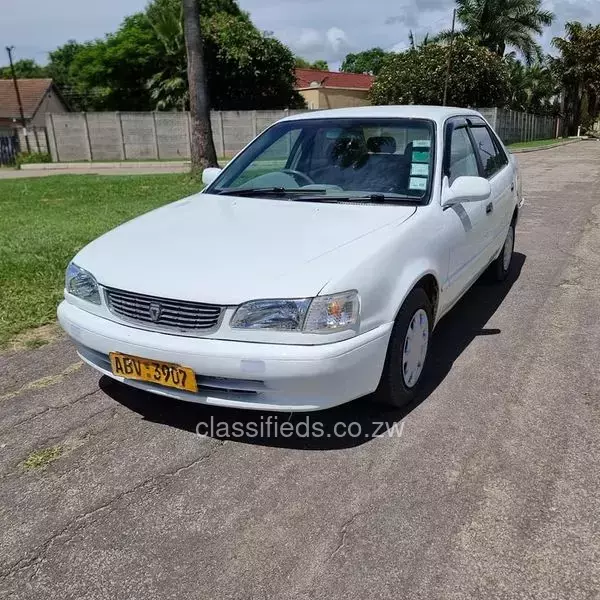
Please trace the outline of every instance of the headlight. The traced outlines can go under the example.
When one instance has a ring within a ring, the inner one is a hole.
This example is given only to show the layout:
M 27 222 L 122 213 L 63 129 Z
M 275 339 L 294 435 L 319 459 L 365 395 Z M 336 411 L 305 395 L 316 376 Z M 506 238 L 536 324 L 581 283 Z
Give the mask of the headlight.
M 81 299 L 100 305 L 101 303 L 99 291 L 97 283 L 95 279 L 90 273 L 79 267 L 74 263 L 70 263 L 66 271 L 65 286 L 67 292 Z
M 230 323 L 231 328 L 252 329 L 266 329 L 290 331 L 303 331 L 309 333 L 324 333 L 337 331 L 349 328 L 357 323 L 359 312 L 359 300 L 357 291 L 349 291 L 344 293 L 313 298 L 295 299 L 280 299 L 251 301 L 239 306 Z
M 301 330 L 311 299 L 295 299 L 283 300 L 261 300 L 251 301 L 241 305 L 234 314 L 230 324 L 232 328 L 266 329 L 287 330 Z

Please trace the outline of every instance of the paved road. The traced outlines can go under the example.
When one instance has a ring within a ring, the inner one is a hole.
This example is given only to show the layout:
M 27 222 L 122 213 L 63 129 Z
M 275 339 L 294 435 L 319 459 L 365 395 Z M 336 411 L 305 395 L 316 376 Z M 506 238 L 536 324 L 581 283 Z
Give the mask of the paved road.
M 110 168 L 96 168 L 92 167 L 84 169 L 80 167 L 61 169 L 35 169 L 19 170 L 11 168 L 4 168 L 0 169 L 0 180 L 5 179 L 15 179 L 36 177 L 45 177 L 59 175 L 78 175 L 82 174 L 95 175 L 143 175 L 173 173 L 186 173 L 190 171 L 190 166 L 175 164 L 172 166 L 163 166 L 157 167 L 149 163 L 148 166 L 134 166 L 130 167 L 126 166 Z
M 528 204 L 519 228 L 514 276 L 501 288 L 480 282 L 441 324 L 433 342 L 436 359 L 430 369 L 430 383 L 419 404 L 404 413 L 381 413 L 365 400 L 311 418 L 321 420 L 330 433 L 335 422 L 360 424 L 362 437 L 223 440 L 219 436 L 200 438 L 194 432 L 198 421 L 266 419 L 267 415 L 211 410 L 136 393 L 102 379 L 80 365 L 68 341 L 0 358 L 0 594 L 9 598 L 142 600 L 164 598 L 435 599 L 590 599 L 600 597 L 600 290 L 600 145 L 593 142 L 521 156 Z M 25 471 L 21 464 L 31 452 L 58 444 L 65 453 L 44 470 Z M 396 435 L 366 439 L 379 420 L 396 424 Z

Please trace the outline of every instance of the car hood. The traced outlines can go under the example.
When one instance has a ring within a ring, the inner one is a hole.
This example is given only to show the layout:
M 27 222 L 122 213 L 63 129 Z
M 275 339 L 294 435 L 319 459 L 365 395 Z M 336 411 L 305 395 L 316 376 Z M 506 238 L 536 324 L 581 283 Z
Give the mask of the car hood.
M 94 275 L 101 285 L 157 296 L 227 305 L 235 305 L 253 298 L 296 297 L 316 296 L 332 276 L 365 256 L 353 256 L 352 247 L 355 241 L 370 235 L 375 246 L 383 229 L 395 226 L 414 215 L 415 207 L 403 205 L 345 204 L 320 203 L 197 194 L 143 215 L 116 228 L 89 244 L 75 257 L 74 262 Z M 344 246 L 343 260 L 335 259 L 335 272 L 332 272 L 331 252 Z

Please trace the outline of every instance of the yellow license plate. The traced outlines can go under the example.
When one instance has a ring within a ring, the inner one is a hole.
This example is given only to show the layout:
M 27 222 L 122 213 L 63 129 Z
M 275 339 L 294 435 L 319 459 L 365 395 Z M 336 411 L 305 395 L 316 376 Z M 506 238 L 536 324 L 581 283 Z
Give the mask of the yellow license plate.
M 127 355 L 112 351 L 109 355 L 113 374 L 128 379 L 144 381 L 191 392 L 197 392 L 197 385 L 194 371 L 190 368 L 164 362 Z

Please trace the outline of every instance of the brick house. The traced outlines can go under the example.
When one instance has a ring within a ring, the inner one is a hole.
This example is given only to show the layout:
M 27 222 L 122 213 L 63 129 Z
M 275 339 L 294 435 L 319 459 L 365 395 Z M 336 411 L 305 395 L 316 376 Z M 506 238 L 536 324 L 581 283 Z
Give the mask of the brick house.
M 372 75 L 323 71 L 312 69 L 297 68 L 295 71 L 296 81 L 295 89 L 303 96 L 309 109 L 325 109 L 361 106 L 369 104 L 368 94 L 375 79 Z
M 45 128 L 45 118 L 47 113 L 53 113 L 68 112 L 68 108 L 51 79 L 17 79 L 26 123 L 28 128 Z M 13 79 L 0 79 L 0 135 L 13 135 L 22 128 L 18 102 Z

